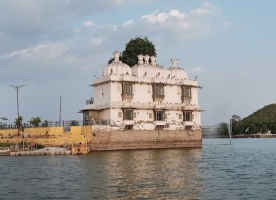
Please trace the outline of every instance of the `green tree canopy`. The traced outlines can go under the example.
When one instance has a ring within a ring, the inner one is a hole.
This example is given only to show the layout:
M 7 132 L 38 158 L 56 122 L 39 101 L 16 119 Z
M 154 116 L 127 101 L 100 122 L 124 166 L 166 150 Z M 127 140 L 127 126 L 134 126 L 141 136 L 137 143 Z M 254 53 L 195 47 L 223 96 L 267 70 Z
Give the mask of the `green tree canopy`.
M 131 39 L 126 45 L 126 47 L 121 56 L 120 55 L 120 60 L 124 63 L 125 63 L 131 67 L 133 67 L 136 63 L 137 65 L 138 60 L 137 56 L 141 54 L 142 55 L 156 56 L 157 54 L 156 55 L 155 45 L 151 42 L 149 41 L 147 37 L 143 38 L 139 37 L 134 38 L 136 39 Z M 109 63 L 111 63 L 114 59 L 115 58 L 111 58 L 108 62 Z
M 223 122 L 222 121 L 219 125 L 218 133 L 216 133 L 220 136 L 228 136 L 229 134 L 228 127 L 227 123 Z
M 14 122 L 17 127 L 20 126 L 18 127 L 22 126 L 23 118 L 22 116 L 18 116 L 20 117 L 16 118 Z
M 271 133 L 276 134 L 276 104 L 270 104 L 256 111 L 252 114 L 242 119 L 239 118 L 239 116 L 235 115 L 232 116 L 232 126 L 233 134 L 247 134 L 264 133 L 268 131 L 271 131 Z
M 35 127 L 38 127 L 40 122 L 41 122 L 41 118 L 39 117 L 33 117 L 30 119 L 30 123 Z

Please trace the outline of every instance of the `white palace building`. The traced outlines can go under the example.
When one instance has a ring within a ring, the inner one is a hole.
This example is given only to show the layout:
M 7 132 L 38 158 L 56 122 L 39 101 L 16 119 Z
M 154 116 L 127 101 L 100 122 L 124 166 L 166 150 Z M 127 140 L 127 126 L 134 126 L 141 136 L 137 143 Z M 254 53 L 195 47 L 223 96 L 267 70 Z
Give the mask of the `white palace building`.
M 84 125 L 92 125 L 92 136 L 91 145 L 93 150 L 143 149 L 156 148 L 202 147 L 202 136 L 201 129 L 200 108 L 198 104 L 198 89 L 201 88 L 198 84 L 196 80 L 190 80 L 186 72 L 177 66 L 177 59 L 172 59 L 172 66 L 167 69 L 156 64 L 156 59 L 154 56 L 142 55 L 138 55 L 138 62 L 135 66 L 131 67 L 119 60 L 120 52 L 116 51 L 114 53 L 114 61 L 104 68 L 102 77 L 94 79 L 93 85 L 94 91 L 94 98 L 87 100 L 82 111 L 83 115 Z
M 81 111 L 83 114 L 83 120 L 88 124 L 94 126 L 104 125 L 108 131 L 124 131 L 128 130 L 139 131 L 145 130 L 150 131 L 154 130 L 169 131 L 182 130 L 201 132 L 201 110 L 198 101 L 198 90 L 201 88 L 196 80 L 190 80 L 185 70 L 177 66 L 177 59 L 171 59 L 172 65 L 170 68 L 165 68 L 156 64 L 156 59 L 154 56 L 142 55 L 138 55 L 138 62 L 135 66 L 131 67 L 119 60 L 120 52 L 117 51 L 113 53 L 114 57 L 114 61 L 103 69 L 103 73 L 102 77 L 96 78 L 91 86 L 94 88 L 94 98 L 88 100 Z

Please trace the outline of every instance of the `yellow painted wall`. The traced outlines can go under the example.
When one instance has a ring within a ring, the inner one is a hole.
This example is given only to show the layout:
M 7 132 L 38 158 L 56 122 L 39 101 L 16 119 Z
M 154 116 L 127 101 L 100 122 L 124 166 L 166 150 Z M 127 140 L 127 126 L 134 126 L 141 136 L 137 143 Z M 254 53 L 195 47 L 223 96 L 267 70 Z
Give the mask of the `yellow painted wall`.
M 81 134 L 82 126 L 71 126 L 70 128 L 70 132 L 73 134 Z
M 26 128 L 24 129 L 24 133 L 28 133 L 32 136 L 42 136 L 39 138 L 34 137 L 28 138 L 24 138 L 24 141 L 34 141 L 38 143 L 43 144 L 61 145 L 65 143 L 65 141 L 69 143 L 76 143 L 83 142 L 83 143 L 91 141 L 92 137 L 92 126 L 71 126 L 70 131 L 71 132 L 64 132 L 64 131 L 63 127 L 48 127 L 30 128 Z M 11 129 L 7 130 L 0 130 L 0 134 L 5 137 L 9 137 L 9 133 L 12 136 L 17 135 L 18 131 L 17 129 Z M 22 141 L 22 138 L 18 137 L 14 138 L 3 138 L 2 140 L 0 136 L 0 142 L 17 142 Z M 46 137 L 45 135 L 48 130 L 48 136 L 55 136 L 53 137 Z
M 64 133 L 63 128 L 64 127 L 40 127 L 38 128 L 26 128 L 24 129 L 24 133 L 27 133 L 36 136 L 45 135 L 48 130 L 48 135 L 52 135 L 56 136 Z M 17 135 L 18 131 L 17 129 L 10 129 L 6 130 L 0 130 L 0 134 L 2 134 L 2 136 L 9 136 L 9 133 L 11 136 L 16 135 Z
M 48 130 L 48 135 L 53 135 L 58 136 L 56 135 L 63 134 L 64 132 L 63 127 L 40 127 L 38 128 L 25 128 L 24 131 L 26 133 L 34 135 L 45 135 Z
M 70 131 L 72 135 L 83 135 L 86 139 L 91 140 L 92 138 L 92 126 L 90 125 L 88 126 L 72 126 L 70 127 Z
M 1 133 L 3 137 L 4 136 L 5 138 L 5 136 L 9 136 L 9 134 L 12 136 L 17 134 L 18 133 L 18 129 L 10 129 L 6 130 L 0 130 L 0 135 Z
M 88 126 L 82 126 L 81 133 L 81 134 L 85 136 L 89 141 L 92 140 L 92 126 L 90 125 Z

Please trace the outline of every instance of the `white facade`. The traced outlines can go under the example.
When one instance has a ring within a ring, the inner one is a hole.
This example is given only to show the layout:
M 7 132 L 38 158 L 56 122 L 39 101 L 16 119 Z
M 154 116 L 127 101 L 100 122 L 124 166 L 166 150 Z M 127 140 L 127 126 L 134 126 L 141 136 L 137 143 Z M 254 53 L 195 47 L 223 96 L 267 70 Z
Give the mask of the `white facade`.
M 120 52 L 114 52 L 114 61 L 103 69 L 103 76 L 95 79 L 92 85 L 94 88 L 94 98 L 87 102 L 82 111 L 84 116 L 84 120 L 89 124 L 98 124 L 107 125 L 109 130 L 122 130 L 126 129 L 139 130 L 154 130 L 158 129 L 167 130 L 200 130 L 201 126 L 200 107 L 198 104 L 198 89 L 201 88 L 196 80 L 190 80 L 186 72 L 177 66 L 177 59 L 172 59 L 172 66 L 168 69 L 158 66 L 155 61 L 155 57 L 139 55 L 137 64 L 131 68 L 119 60 Z

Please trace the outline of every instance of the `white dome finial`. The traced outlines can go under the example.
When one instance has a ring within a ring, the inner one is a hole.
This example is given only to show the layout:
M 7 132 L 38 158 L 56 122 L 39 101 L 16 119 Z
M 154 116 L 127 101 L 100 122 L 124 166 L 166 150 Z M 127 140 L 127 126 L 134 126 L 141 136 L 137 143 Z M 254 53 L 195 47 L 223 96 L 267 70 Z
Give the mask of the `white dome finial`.
M 119 60 L 120 52 L 116 51 L 114 52 L 113 53 L 114 57 L 114 61 L 112 62 L 118 62 Z
M 154 56 L 152 56 L 150 57 L 151 61 L 151 65 L 155 66 L 156 64 L 156 57 Z
M 143 64 L 143 55 L 139 55 L 137 56 L 138 58 L 138 64 Z
M 149 60 L 150 56 L 149 55 L 145 55 L 144 57 L 145 63 L 147 66 L 149 64 Z
M 178 59 L 171 59 L 172 65 L 173 68 L 177 68 L 177 63 Z

